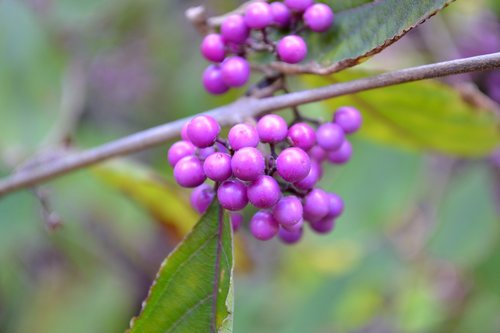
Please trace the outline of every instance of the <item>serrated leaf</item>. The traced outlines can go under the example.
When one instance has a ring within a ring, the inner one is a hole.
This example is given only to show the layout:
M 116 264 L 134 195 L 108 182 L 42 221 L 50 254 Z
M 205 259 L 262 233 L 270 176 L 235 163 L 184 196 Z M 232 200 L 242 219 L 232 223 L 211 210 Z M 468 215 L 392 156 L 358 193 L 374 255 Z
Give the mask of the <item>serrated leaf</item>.
M 233 293 L 232 273 L 233 269 L 232 234 L 229 220 L 218 203 L 214 202 L 192 231 L 178 247 L 165 259 L 145 301 L 140 315 L 132 321 L 129 333 L 153 333 L 160 332 L 164 333 L 223 332 L 232 332 Z
M 493 112 L 473 106 L 465 102 L 459 93 L 451 87 L 436 81 L 427 80 L 362 92 L 332 99 L 322 102 L 328 109 L 328 119 L 336 108 L 346 105 L 352 105 L 358 108 L 363 113 L 364 125 L 359 135 L 371 139 L 390 145 L 420 150 L 428 150 L 462 157 L 484 156 L 500 145 L 500 130 L 498 119 Z M 303 81 L 309 87 L 317 87 L 333 82 L 331 77 L 306 76 Z M 358 78 L 367 74 L 359 71 L 350 71 L 334 75 L 336 80 L 345 81 Z

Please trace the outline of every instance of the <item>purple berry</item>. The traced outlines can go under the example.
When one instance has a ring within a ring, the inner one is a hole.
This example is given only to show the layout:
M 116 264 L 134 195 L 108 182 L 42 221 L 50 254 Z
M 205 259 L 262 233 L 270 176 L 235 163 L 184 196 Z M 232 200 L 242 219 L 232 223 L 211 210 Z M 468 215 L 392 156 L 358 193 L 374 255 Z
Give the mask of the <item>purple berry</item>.
M 245 42 L 249 35 L 249 31 L 246 25 L 242 16 L 238 15 L 231 15 L 225 19 L 221 26 L 221 34 L 225 42 L 229 42 L 236 43 L 240 44 Z
M 241 210 L 247 205 L 248 201 L 247 194 L 247 190 L 245 184 L 238 180 L 227 180 L 220 185 L 217 192 L 217 197 L 222 207 L 228 210 L 232 211 L 236 211 Z
M 339 149 L 345 140 L 344 130 L 339 125 L 332 123 L 325 123 L 320 126 L 317 130 L 316 135 L 318 145 L 325 150 L 330 151 Z
M 264 158 L 262 154 L 258 149 L 251 147 L 245 147 L 235 152 L 232 159 L 231 164 L 232 170 L 234 175 L 238 178 L 245 181 L 254 181 L 260 176 L 264 174 L 265 166 L 265 162 Z
M 269 208 L 275 205 L 279 200 L 281 196 L 281 190 L 278 183 L 273 177 L 265 175 L 261 175 L 258 179 L 254 181 L 248 186 L 247 191 L 247 195 L 249 200 L 251 204 L 258 208 Z
M 257 131 L 254 126 L 246 124 L 237 124 L 231 128 L 228 134 L 228 138 L 229 144 L 233 150 L 238 150 L 245 147 L 256 147 L 259 142 L 259 137 Z
M 250 231 L 254 237 L 260 240 L 269 240 L 273 238 L 278 233 L 279 229 L 279 225 L 270 213 L 266 211 L 259 211 L 254 215 L 250 221 Z
M 248 82 L 250 75 L 250 66 L 247 60 L 238 56 L 228 57 L 221 65 L 222 78 L 225 84 L 230 87 L 240 87 L 244 85 Z
M 287 63 L 294 64 L 298 63 L 305 59 L 307 55 L 307 46 L 303 39 L 299 36 L 294 35 L 290 35 L 283 38 L 278 42 L 277 48 L 277 52 L 279 57 L 282 61 Z
M 323 189 L 315 188 L 304 197 L 304 202 L 303 206 L 304 214 L 304 219 L 305 219 L 311 222 L 319 221 L 327 216 L 329 212 L 329 196 Z
M 214 147 L 208 147 L 206 148 L 199 148 L 198 151 L 198 157 L 203 161 L 211 155 L 215 153 L 216 151 Z
M 272 212 L 273 216 L 279 224 L 287 227 L 291 227 L 299 223 L 302 219 L 303 213 L 303 209 L 301 201 L 297 197 L 292 195 L 281 198 L 277 204 L 274 207 Z
M 298 182 L 294 183 L 295 187 L 302 190 L 308 190 L 313 188 L 320 179 L 322 175 L 322 170 L 320 164 L 320 163 L 315 160 L 311 160 L 311 167 L 309 172 L 307 176 L 303 179 Z
M 187 134 L 191 142 L 196 146 L 200 148 L 205 148 L 213 145 L 221 129 L 220 126 L 215 119 L 210 116 L 203 115 L 193 118 L 189 123 L 187 130 Z
M 353 107 L 347 107 L 342 107 L 337 110 L 334 115 L 334 123 L 338 124 L 343 129 L 346 134 L 351 134 L 357 131 L 361 127 L 362 123 L 362 115 L 358 110 Z
M 174 168 L 174 177 L 178 184 L 184 187 L 192 188 L 201 185 L 205 181 L 206 177 L 203 171 L 203 166 L 201 161 L 197 157 L 193 156 L 187 156 L 178 161 Z
M 330 152 L 329 151 L 327 156 L 329 161 L 332 163 L 337 164 L 343 164 L 349 161 L 352 155 L 352 147 L 349 141 L 345 140 L 342 144 L 339 149 Z
M 232 227 L 233 231 L 236 232 L 239 230 L 243 221 L 243 217 L 241 213 L 231 212 L 230 215 L 230 220 Z
M 304 21 L 306 26 L 308 26 L 312 31 L 319 32 L 323 32 L 328 30 L 331 26 L 333 22 L 334 16 L 333 12 L 329 6 L 322 3 L 317 3 L 307 8 L 303 16 Z
M 271 8 L 271 12 L 273 17 L 273 22 L 278 26 L 281 28 L 285 28 L 286 27 L 290 24 L 291 18 L 291 14 L 289 9 L 287 6 L 280 2 L 274 2 L 270 4 Z
M 335 220 L 331 218 L 327 218 L 314 222 L 310 222 L 309 224 L 312 230 L 320 234 L 325 234 L 329 233 L 334 229 L 335 225 Z
M 281 116 L 270 114 L 266 115 L 259 120 L 257 124 L 257 130 L 260 140 L 265 143 L 277 143 L 284 140 L 286 138 L 288 131 L 288 126 L 285 120 Z
M 203 214 L 205 213 L 213 200 L 215 193 L 213 189 L 210 185 L 206 184 L 202 184 L 194 189 L 191 194 L 190 198 L 190 202 L 192 206 L 198 213 Z
M 329 211 L 327 217 L 332 218 L 336 218 L 340 216 L 343 213 L 344 209 L 344 202 L 340 196 L 335 193 L 328 193 L 328 197 Z
M 189 124 L 189 122 L 186 122 L 183 126 L 181 130 L 181 137 L 183 141 L 187 141 L 190 142 L 190 140 L 187 134 L 187 128 Z
M 314 130 L 311 126 L 306 123 L 297 123 L 290 127 L 288 133 L 288 137 L 291 141 L 294 146 L 300 148 L 304 150 L 308 150 L 313 147 L 316 141 L 316 135 Z
M 172 145 L 168 151 L 168 159 L 169 163 L 173 166 L 175 166 L 178 161 L 184 157 L 189 156 L 194 154 L 196 147 L 187 141 L 178 141 Z
M 300 219 L 297 223 L 289 226 L 290 225 L 283 225 L 282 223 L 281 227 L 289 231 L 295 231 L 301 229 L 304 223 L 304 220 L 302 219 Z
M 289 245 L 297 243 L 302 237 L 303 233 L 303 228 L 300 228 L 296 230 L 290 231 L 282 227 L 280 227 L 278 234 L 278 236 L 282 242 Z
M 203 167 L 205 173 L 208 178 L 213 180 L 217 182 L 221 182 L 229 178 L 232 174 L 231 163 L 231 159 L 230 155 L 226 154 L 227 153 L 216 152 L 207 157 L 204 162 Z
M 284 2 L 287 7 L 293 10 L 298 11 L 304 11 L 313 4 L 314 1 L 312 0 L 285 0 Z
M 316 145 L 315 146 L 311 148 L 308 152 L 308 153 L 312 160 L 313 159 L 319 162 L 319 163 L 323 162 L 326 158 L 327 156 L 327 152 L 322 148 Z
M 201 44 L 200 50 L 203 56 L 208 60 L 214 62 L 221 62 L 225 57 L 225 46 L 224 42 L 222 38 L 219 34 L 213 34 L 209 34 L 205 36 Z
M 204 72 L 202 78 L 203 85 L 207 92 L 215 95 L 219 95 L 224 93 L 228 91 L 229 87 L 224 83 L 222 76 L 221 68 L 216 65 L 209 65 Z
M 254 29 L 262 29 L 268 26 L 273 22 L 273 18 L 270 5 L 265 2 L 255 2 L 248 5 L 245 11 L 244 21 L 249 28 Z
M 310 170 L 311 166 L 311 162 L 309 157 L 301 148 L 291 147 L 293 148 L 288 148 L 282 151 L 279 155 L 276 162 L 278 174 L 285 180 L 289 182 L 297 182 L 305 178 L 308 174 Z

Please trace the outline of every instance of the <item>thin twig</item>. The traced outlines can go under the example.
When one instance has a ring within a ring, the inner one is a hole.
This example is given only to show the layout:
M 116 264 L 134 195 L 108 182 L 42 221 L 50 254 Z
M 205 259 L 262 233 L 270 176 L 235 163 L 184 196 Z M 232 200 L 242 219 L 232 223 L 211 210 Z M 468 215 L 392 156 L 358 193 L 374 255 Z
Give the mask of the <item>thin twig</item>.
M 265 112 L 277 111 L 281 109 L 372 89 L 420 80 L 470 72 L 488 70 L 500 67 L 500 53 L 492 54 L 438 63 L 390 72 L 375 76 L 326 86 L 319 88 L 260 99 L 253 97 L 244 97 L 230 104 L 205 112 L 219 121 L 222 126 L 230 125 L 258 115 Z M 0 181 L 0 195 L 38 184 L 63 174 L 118 156 L 137 152 L 163 143 L 179 135 L 183 125 L 191 118 L 185 118 L 173 122 L 145 130 L 89 150 L 73 153 L 59 159 L 45 163 L 25 171 L 20 171 Z

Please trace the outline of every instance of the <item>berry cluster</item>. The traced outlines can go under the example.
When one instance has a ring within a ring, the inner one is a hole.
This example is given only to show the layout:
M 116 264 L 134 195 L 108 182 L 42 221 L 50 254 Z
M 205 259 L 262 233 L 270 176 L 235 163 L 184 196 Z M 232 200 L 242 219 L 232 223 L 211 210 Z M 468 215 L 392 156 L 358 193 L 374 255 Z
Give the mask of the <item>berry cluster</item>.
M 283 118 L 274 114 L 268 114 L 259 119 L 256 126 L 246 123 L 237 124 L 230 129 L 226 140 L 219 137 L 221 129 L 216 120 L 209 116 L 203 115 L 195 117 L 184 127 L 181 135 L 183 140 L 172 145 L 168 152 L 168 160 L 174 168 L 174 177 L 181 186 L 194 189 L 191 195 L 191 205 L 200 213 L 204 213 L 216 195 L 222 207 L 231 212 L 230 217 L 235 231 L 239 228 L 243 219 L 241 212 L 249 203 L 260 210 L 250 219 L 250 231 L 257 239 L 268 240 L 277 235 L 286 243 L 295 243 L 302 237 L 304 220 L 309 222 L 309 226 L 318 233 L 327 233 L 333 229 L 336 220 L 343 211 L 343 200 L 336 194 L 327 192 L 315 186 L 322 176 L 322 162 L 327 161 L 334 164 L 344 164 L 350 159 L 352 152 L 351 145 L 345 135 L 355 133 L 361 125 L 362 119 L 359 111 L 351 107 L 341 107 L 335 113 L 332 122 L 320 124 L 296 114 L 296 118 L 289 126 Z M 213 186 L 204 182 L 208 178 L 214 182 Z
M 301 62 L 307 55 L 307 46 L 304 40 L 298 34 L 304 27 L 316 32 L 323 32 L 328 30 L 332 24 L 334 15 L 330 7 L 322 3 L 313 4 L 313 0 L 286 0 L 282 2 L 252 2 L 245 9 L 244 15 L 233 14 L 227 17 L 220 26 L 220 33 L 212 33 L 205 36 L 201 44 L 200 50 L 204 58 L 214 63 L 205 69 L 202 80 L 205 88 L 208 92 L 216 95 L 226 93 L 231 87 L 240 87 L 246 84 L 250 76 L 250 65 L 246 58 L 247 54 L 252 51 L 268 51 L 276 54 L 281 61 L 292 64 Z M 269 38 L 269 30 L 274 27 L 292 34 L 282 38 L 276 43 Z

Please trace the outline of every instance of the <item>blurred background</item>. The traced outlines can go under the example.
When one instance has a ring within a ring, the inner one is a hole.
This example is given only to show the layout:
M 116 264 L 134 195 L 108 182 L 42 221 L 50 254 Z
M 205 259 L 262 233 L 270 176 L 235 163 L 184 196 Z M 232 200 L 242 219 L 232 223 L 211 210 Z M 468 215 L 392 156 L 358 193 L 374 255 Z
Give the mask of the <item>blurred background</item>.
M 307 232 L 302 243 L 289 247 L 276 241 L 264 243 L 252 239 L 244 230 L 237 235 L 236 264 L 235 332 L 319 332 L 500 332 L 500 156 L 490 155 L 468 157 L 439 154 L 375 137 L 367 126 L 367 132 L 354 137 L 355 156 L 347 166 L 328 169 L 320 186 L 343 195 L 347 209 L 333 233 L 324 237 Z M 0 0 L 0 177 L 40 161 L 50 160 L 74 148 L 92 147 L 152 126 L 197 113 L 231 101 L 243 92 L 238 90 L 224 97 L 212 97 L 203 91 L 199 78 L 206 64 L 197 51 L 201 37 L 184 17 L 185 9 L 201 2 L 146 0 Z M 25 190 L 0 198 L 0 333 L 124 332 L 130 318 L 137 313 L 161 261 L 198 218 L 185 201 L 189 195 L 172 184 L 171 170 L 166 161 L 167 145 L 116 161 L 67 175 L 35 189 Z M 400 68 L 419 64 L 500 51 L 499 1 L 456 1 L 456 3 L 362 66 L 365 70 Z M 500 99 L 500 72 L 450 77 L 446 82 L 465 92 L 474 82 L 484 94 L 488 108 L 498 111 Z M 214 0 L 203 3 L 213 15 L 236 8 L 238 1 Z M 314 115 L 329 114 L 331 105 L 313 104 L 302 109 Z

